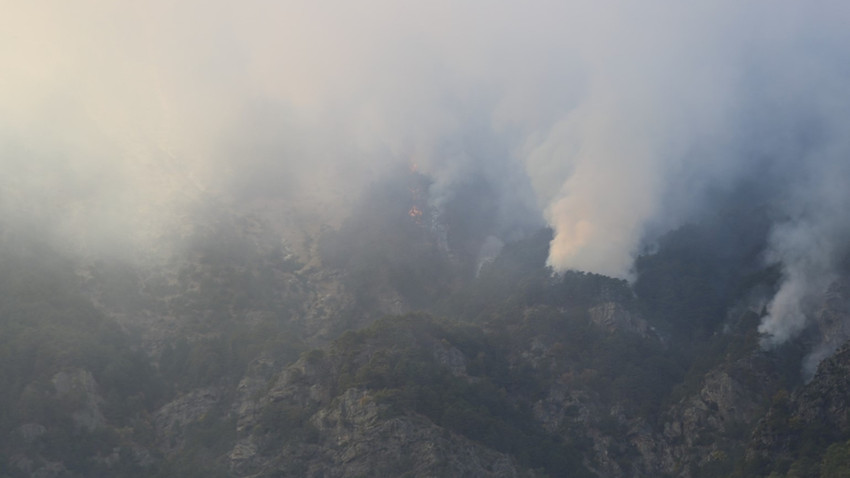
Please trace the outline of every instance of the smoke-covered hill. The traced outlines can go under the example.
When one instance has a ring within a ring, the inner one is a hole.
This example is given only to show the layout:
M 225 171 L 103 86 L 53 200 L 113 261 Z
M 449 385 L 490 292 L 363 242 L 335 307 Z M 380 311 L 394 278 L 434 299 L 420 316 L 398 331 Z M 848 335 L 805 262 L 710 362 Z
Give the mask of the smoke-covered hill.
M 220 0 L 78 1 L 5 4 L 0 19 L 0 476 L 598 476 L 602 477 L 839 476 L 848 468 L 843 369 L 850 329 L 850 120 L 850 9 L 837 0 L 751 2 L 646 0 L 493 2 L 489 0 L 227 2 Z
M 2 334 L 2 472 L 9 476 L 397 476 L 763 476 L 840 469 L 846 435 L 837 424 L 828 435 L 819 432 L 839 417 L 845 390 L 831 384 L 843 354 L 830 359 L 810 384 L 813 367 L 846 339 L 848 293 L 839 281 L 811 307 L 818 311 L 799 339 L 766 350 L 760 328 L 767 304 L 782 282 L 779 267 L 764 261 L 770 221 L 763 207 L 739 201 L 668 234 L 636 260 L 634 282 L 572 270 L 557 274 L 545 265 L 552 234 L 547 228 L 494 247 L 495 222 L 487 222 L 488 202 L 448 201 L 439 216 L 427 207 L 428 176 L 405 170 L 373 186 L 339 225 L 301 231 L 305 242 L 294 247 L 281 233 L 272 208 L 248 212 L 223 205 L 214 215 L 197 215 L 188 229 L 195 232 L 166 258 L 148 262 L 78 254 L 18 224 L 3 229 Z

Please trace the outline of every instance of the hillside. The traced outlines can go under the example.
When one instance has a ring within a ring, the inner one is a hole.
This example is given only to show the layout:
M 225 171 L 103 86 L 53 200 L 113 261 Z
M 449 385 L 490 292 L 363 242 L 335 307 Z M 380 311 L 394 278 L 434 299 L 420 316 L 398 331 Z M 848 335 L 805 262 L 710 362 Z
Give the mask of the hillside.
M 835 476 L 846 461 L 846 348 L 822 363 L 811 382 L 803 383 L 805 359 L 813 349 L 840 340 L 850 297 L 839 283 L 821 304 L 817 324 L 797 341 L 769 351 L 760 348 L 758 329 L 764 296 L 776 287 L 777 271 L 758 259 L 767 227 L 748 212 L 710 217 L 665 235 L 658 248 L 638 258 L 635 283 L 577 271 L 554 275 L 544 265 L 551 233 L 544 229 L 508 244 L 483 260 L 477 250 L 489 240 L 487 230 L 432 226 L 408 215 L 409 203 L 386 197 L 406 192 L 389 190 L 363 199 L 361 215 L 322 231 L 295 255 L 264 216 L 234 212 L 195 227 L 196 235 L 169 261 L 152 264 L 77 258 L 11 227 L 3 235 L 2 334 L 0 474 L 11 477 L 324 476 L 616 477 Z

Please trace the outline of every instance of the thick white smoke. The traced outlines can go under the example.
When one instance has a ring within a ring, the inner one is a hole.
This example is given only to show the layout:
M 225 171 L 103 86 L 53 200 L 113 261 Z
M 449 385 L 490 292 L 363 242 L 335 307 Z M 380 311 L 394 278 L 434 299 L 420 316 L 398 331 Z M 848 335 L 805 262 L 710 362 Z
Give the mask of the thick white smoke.
M 819 131 L 818 135 L 834 136 L 828 141 L 814 145 L 811 153 L 800 158 L 806 165 L 804 171 L 808 177 L 802 177 L 785 191 L 789 197 L 783 211 L 789 216 L 785 221 L 774 226 L 770 240 L 768 259 L 782 265 L 783 279 L 780 289 L 768 306 L 768 314 L 758 330 L 766 335 L 762 345 L 774 346 L 794 337 L 806 327 L 808 317 L 813 316 L 829 288 L 839 277 L 840 269 L 845 265 L 850 248 L 850 220 L 847 216 L 847 208 L 850 203 L 850 191 L 847 187 L 847 181 L 850 176 L 850 143 L 837 131 Z M 838 96 L 835 101 L 847 101 Z
M 847 133 L 850 115 L 850 10 L 841 1 L 697 1 L 650 0 L 644 2 L 439 0 L 415 3 L 384 0 L 252 2 L 154 0 L 142 3 L 44 0 L 4 4 L 0 25 L 0 196 L 5 220 L 29 218 L 58 236 L 98 249 L 118 244 L 149 248 L 167 234 L 177 234 L 194 204 L 212 196 L 229 203 L 277 202 L 308 216 L 336 210 L 386 169 L 413 162 L 435 180 L 429 197 L 437 210 L 475 175 L 496 190 L 500 232 L 508 235 L 544 218 L 555 232 L 548 263 L 556 270 L 577 268 L 628 278 L 635 253 L 651 235 L 682 223 L 693 212 L 709 206 L 706 193 L 746 179 L 761 178 L 779 220 L 771 237 L 770 260 L 783 264 L 784 280 L 762 327 L 767 343 L 781 343 L 804 327 L 807 301 L 826 288 L 848 239 Z

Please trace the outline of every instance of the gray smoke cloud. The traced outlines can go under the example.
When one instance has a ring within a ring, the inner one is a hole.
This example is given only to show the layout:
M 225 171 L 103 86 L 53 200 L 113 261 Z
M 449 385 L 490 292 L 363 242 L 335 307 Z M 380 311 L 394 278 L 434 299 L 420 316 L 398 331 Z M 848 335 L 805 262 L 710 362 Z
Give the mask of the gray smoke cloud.
M 383 0 L 307 2 L 148 1 L 143 3 L 45 0 L 4 5 L 0 26 L 0 203 L 5 221 L 29 221 L 84 250 L 145 249 L 181 232 L 196 204 L 212 197 L 226 204 L 273 204 L 323 222 L 343 213 L 353 197 L 388 169 L 411 164 L 433 179 L 428 202 L 437 212 L 476 176 L 495 192 L 500 242 L 544 221 L 555 231 L 548 263 L 557 271 L 580 269 L 629 278 L 635 253 L 650 240 L 712 205 L 709 198 L 746 180 L 758 182 L 777 218 L 766 259 L 781 264 L 784 279 L 761 328 L 767 346 L 790 339 L 805 326 L 806 306 L 829 286 L 848 241 L 848 115 L 850 111 L 850 11 L 841 1 L 739 1 L 685 2 L 654 0 L 643 2 L 438 0 L 416 3 Z

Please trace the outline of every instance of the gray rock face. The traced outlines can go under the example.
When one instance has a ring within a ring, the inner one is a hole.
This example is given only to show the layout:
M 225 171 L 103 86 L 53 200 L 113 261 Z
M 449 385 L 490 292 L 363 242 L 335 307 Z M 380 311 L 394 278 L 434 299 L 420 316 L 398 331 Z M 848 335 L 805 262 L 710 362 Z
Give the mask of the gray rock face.
M 154 425 L 159 440 L 159 447 L 166 452 L 172 452 L 182 447 L 185 443 L 185 427 L 200 420 L 216 406 L 220 399 L 220 391 L 213 388 L 205 388 L 192 391 L 162 406 L 154 415 Z
M 333 399 L 329 387 L 333 382 L 333 365 L 326 360 L 309 360 L 305 358 L 285 370 L 278 376 L 269 390 L 250 407 L 240 408 L 238 441 L 229 454 L 231 470 L 236 476 L 320 476 L 324 477 L 391 476 L 431 477 L 436 476 L 514 477 L 532 476 L 522 471 L 510 458 L 442 428 L 419 414 L 396 414 L 372 392 L 358 388 L 349 388 Z M 275 420 L 270 411 L 280 412 L 284 418 Z M 438 354 L 452 357 L 451 351 L 441 350 Z M 449 363 L 460 365 L 450 358 Z
M 649 423 L 644 416 L 627 413 L 618 405 L 590 390 L 576 388 L 571 377 L 565 377 L 553 383 L 544 397 L 533 406 L 534 417 L 549 431 L 569 438 L 571 431 L 579 430 L 590 443 L 587 465 L 602 477 L 660 476 L 691 477 L 698 470 L 722 462 L 729 466 L 732 457 L 741 455 L 746 436 L 765 411 L 768 398 L 779 388 L 779 381 L 761 354 L 756 354 L 719 366 L 706 373 L 696 388 L 664 411 L 658 423 Z
M 700 389 L 671 408 L 661 434 L 655 439 L 661 453 L 652 460 L 656 468 L 665 472 L 685 477 L 692 476 L 692 471 L 710 465 L 714 461 L 721 461 L 740 451 L 742 442 L 755 423 L 764 413 L 768 397 L 778 389 L 780 381 L 770 370 L 759 355 L 755 354 L 726 365 L 722 365 L 708 372 L 702 380 Z
M 747 453 L 749 458 L 782 459 L 792 460 L 800 444 L 802 430 L 812 431 L 825 443 L 844 439 L 850 432 L 850 343 L 847 343 L 832 356 L 821 363 L 815 376 L 810 382 L 790 395 L 783 393 L 774 398 L 772 407 L 756 427 Z
M 611 332 L 618 330 L 634 333 L 644 338 L 649 337 L 651 333 L 651 329 L 648 323 L 643 319 L 616 302 L 606 302 L 589 309 L 589 314 L 592 322 L 605 329 Z
M 438 363 L 448 368 L 453 375 L 457 377 L 467 377 L 467 360 L 461 351 L 447 343 L 440 343 L 433 348 L 433 354 Z
M 376 403 L 373 396 L 363 390 L 349 389 L 330 407 L 320 410 L 310 419 L 322 435 L 333 437 L 333 451 L 325 455 L 338 469 L 327 476 L 360 476 L 374 474 L 389 476 L 408 473 L 412 476 L 456 476 L 511 477 L 518 476 L 518 471 L 509 458 L 442 429 L 421 416 L 381 417 L 386 411 Z M 321 471 L 322 463 L 318 462 L 316 472 Z

